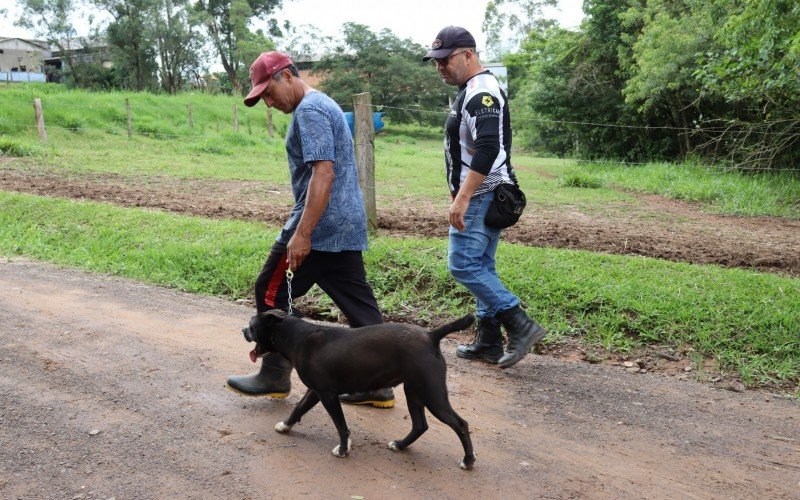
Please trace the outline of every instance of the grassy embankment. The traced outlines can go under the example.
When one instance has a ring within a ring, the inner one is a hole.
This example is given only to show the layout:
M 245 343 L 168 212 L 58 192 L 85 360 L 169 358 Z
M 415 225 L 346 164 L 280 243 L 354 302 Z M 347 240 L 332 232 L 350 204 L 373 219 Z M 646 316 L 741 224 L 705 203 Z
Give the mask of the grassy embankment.
M 500 245 L 499 269 L 510 288 L 517 292 L 531 311 L 551 329 L 550 343 L 572 336 L 617 352 L 647 346 L 688 351 L 699 368 L 706 357 L 715 359 L 719 371 L 736 374 L 751 384 L 778 383 L 790 388 L 800 382 L 800 280 L 740 270 L 668 262 L 652 259 Z M 134 110 L 150 128 L 129 140 L 127 136 L 123 94 L 45 93 L 35 88 L 0 89 L 0 148 L 7 154 L 32 154 L 10 167 L 93 173 L 110 172 L 126 176 L 170 175 L 193 178 L 254 179 L 286 185 L 287 181 L 281 136 L 286 118 L 275 113 L 276 139 L 267 139 L 263 106 L 250 111 L 239 106 L 240 132 L 230 132 L 233 98 L 205 96 L 129 96 Z M 215 221 L 156 212 L 14 194 L 0 193 L 0 254 L 26 256 L 202 293 L 239 297 L 248 296 L 253 278 L 278 228 L 233 221 Z M 459 314 L 471 308 L 468 295 L 447 276 L 444 240 L 376 238 L 366 256 L 370 279 L 385 311 L 394 318 L 408 318 L 412 312 L 426 321 Z M 435 131 L 396 127 L 376 142 L 379 195 L 388 203 L 408 204 L 430 199 L 443 199 L 440 141 Z M 521 169 L 522 183 L 530 185 L 530 195 L 544 204 L 602 205 L 611 201 L 625 201 L 629 196 L 601 185 L 612 182 L 613 167 L 602 166 L 579 174 L 601 179 L 599 189 L 567 188 L 575 167 L 568 162 L 519 156 L 520 164 L 532 163 L 561 177 L 545 181 L 527 169 Z M 38 145 L 30 128 L 32 108 L 25 110 L 34 94 L 43 98 L 46 119 L 67 125 L 48 127 L 49 144 Z M 787 193 L 774 191 L 771 179 L 739 176 L 764 186 L 752 191 L 764 193 L 760 210 L 767 210 Z M 186 104 L 193 102 L 195 127 L 186 125 Z M 641 180 L 664 167 L 638 168 Z M 672 166 L 689 179 L 700 176 L 692 169 Z M 723 189 L 716 200 L 730 198 Z M 329 307 L 323 298 L 316 306 Z

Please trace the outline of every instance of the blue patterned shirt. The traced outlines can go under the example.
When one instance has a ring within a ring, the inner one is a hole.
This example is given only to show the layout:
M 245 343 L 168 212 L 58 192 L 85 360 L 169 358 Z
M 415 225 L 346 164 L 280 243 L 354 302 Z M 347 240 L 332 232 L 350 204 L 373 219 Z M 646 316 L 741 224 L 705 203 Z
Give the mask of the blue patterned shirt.
M 304 97 L 292 115 L 287 134 L 286 147 L 295 205 L 277 241 L 287 245 L 298 225 L 304 208 L 310 179 L 312 174 L 312 162 L 325 160 L 334 162 L 334 178 L 329 202 L 312 233 L 311 246 L 313 250 L 330 252 L 349 251 L 365 251 L 367 247 L 366 213 L 359 185 L 352 138 L 342 110 L 330 97 L 320 92 L 311 92 Z

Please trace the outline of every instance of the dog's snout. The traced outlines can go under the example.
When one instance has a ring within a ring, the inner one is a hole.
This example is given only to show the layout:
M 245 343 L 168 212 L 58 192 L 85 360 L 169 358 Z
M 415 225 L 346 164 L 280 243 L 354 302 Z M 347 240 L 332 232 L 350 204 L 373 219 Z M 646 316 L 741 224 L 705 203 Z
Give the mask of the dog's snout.
M 247 342 L 252 342 L 254 341 L 250 327 L 249 326 L 242 329 L 242 332 Z

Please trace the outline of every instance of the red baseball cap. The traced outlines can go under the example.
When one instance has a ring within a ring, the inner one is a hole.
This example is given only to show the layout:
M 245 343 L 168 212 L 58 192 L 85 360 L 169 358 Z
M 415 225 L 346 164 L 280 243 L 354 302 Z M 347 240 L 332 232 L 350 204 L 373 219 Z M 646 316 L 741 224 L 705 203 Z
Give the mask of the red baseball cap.
M 244 100 L 244 104 L 249 107 L 254 106 L 261 99 L 261 95 L 271 82 L 274 75 L 278 72 L 293 64 L 292 60 L 285 54 L 277 51 L 273 51 L 260 54 L 250 67 L 249 72 L 252 88 L 250 92 Z

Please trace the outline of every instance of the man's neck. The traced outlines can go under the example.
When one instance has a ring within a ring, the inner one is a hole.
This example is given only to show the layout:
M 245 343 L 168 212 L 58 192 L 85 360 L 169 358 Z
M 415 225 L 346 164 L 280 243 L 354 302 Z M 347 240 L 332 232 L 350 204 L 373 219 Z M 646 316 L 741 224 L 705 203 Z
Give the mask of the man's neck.
M 459 87 L 463 87 L 467 83 L 475 76 L 481 73 L 485 72 L 485 70 L 482 66 L 478 66 L 475 70 L 470 73 L 469 75 Z

